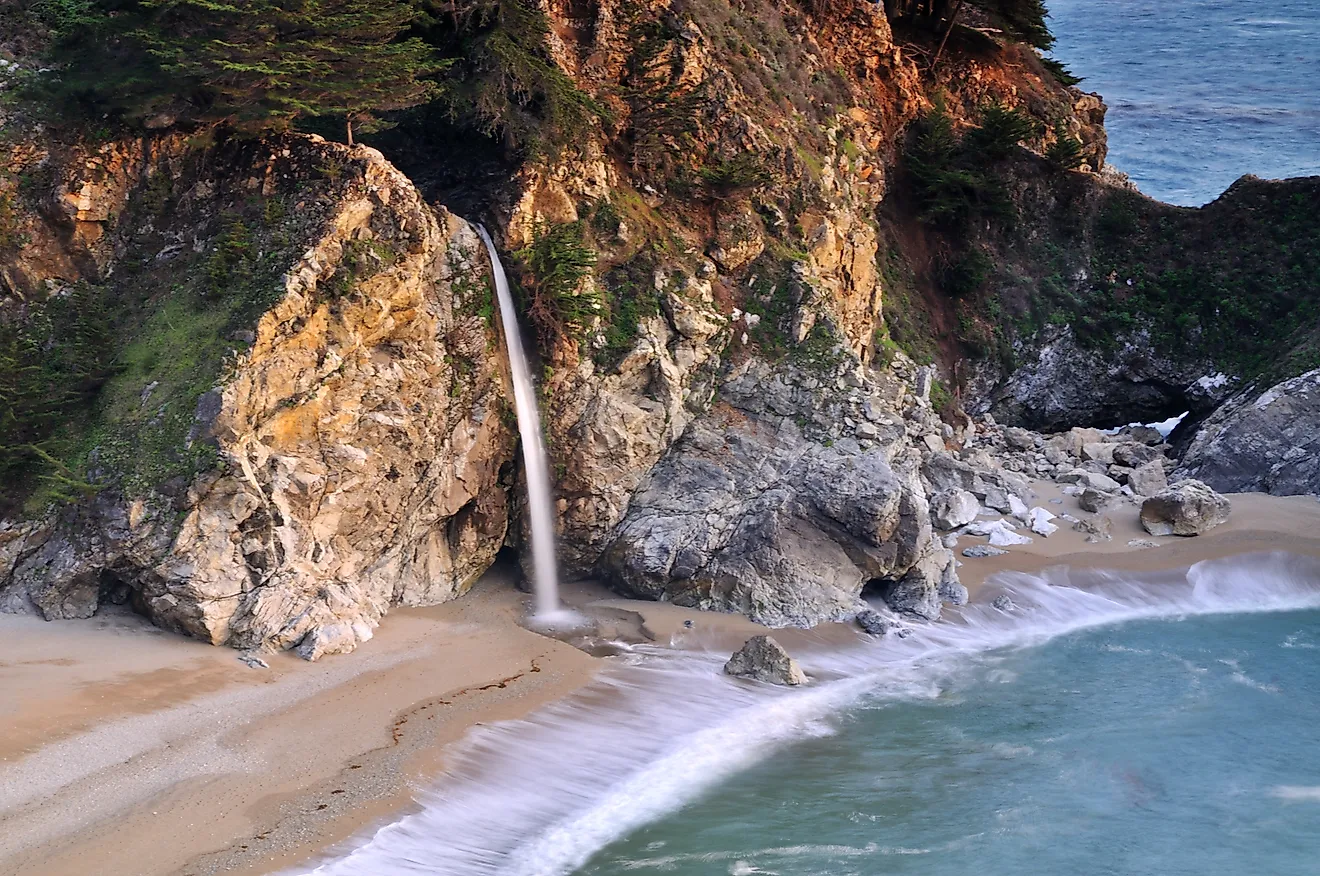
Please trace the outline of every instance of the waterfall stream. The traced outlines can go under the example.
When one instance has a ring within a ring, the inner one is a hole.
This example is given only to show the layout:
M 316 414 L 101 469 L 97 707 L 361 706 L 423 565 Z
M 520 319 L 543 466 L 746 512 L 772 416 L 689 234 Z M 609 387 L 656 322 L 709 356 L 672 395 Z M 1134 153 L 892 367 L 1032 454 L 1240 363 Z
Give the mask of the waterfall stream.
M 489 254 L 505 343 L 512 376 L 516 411 L 526 475 L 533 561 L 533 578 L 537 618 L 548 620 L 560 614 L 554 528 L 547 452 L 544 444 L 535 392 L 525 351 L 522 344 L 515 310 L 506 274 L 492 239 L 484 227 L 478 224 L 476 228 Z

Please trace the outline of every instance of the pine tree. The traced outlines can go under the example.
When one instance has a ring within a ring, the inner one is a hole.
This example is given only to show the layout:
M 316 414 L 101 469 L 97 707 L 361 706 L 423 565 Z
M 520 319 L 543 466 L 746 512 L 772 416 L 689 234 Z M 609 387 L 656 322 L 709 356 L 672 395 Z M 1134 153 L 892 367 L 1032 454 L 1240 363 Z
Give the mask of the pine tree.
M 341 117 L 346 121 L 350 143 L 354 129 L 380 125 L 375 113 L 413 107 L 434 97 L 439 87 L 431 78 L 446 66 L 420 38 L 403 36 L 418 16 L 414 5 L 405 0 L 99 0 L 101 15 L 68 33 L 52 53 L 66 62 L 58 72 L 52 90 L 96 113 L 117 115 L 131 122 L 150 122 L 157 117 L 228 123 L 237 127 L 258 128 L 286 126 L 301 117 Z

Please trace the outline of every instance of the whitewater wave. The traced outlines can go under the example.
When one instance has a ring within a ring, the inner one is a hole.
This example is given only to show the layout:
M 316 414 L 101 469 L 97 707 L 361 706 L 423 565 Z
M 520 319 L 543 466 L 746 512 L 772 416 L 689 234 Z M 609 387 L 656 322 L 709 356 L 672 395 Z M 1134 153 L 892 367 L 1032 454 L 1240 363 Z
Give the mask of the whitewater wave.
M 995 578 L 982 596 L 1009 595 L 1014 608 L 1004 612 L 982 602 L 964 607 L 946 622 L 920 626 L 907 639 L 859 640 L 853 647 L 803 651 L 798 657 L 816 683 L 802 690 L 739 683 L 722 675 L 723 654 L 641 647 L 584 692 L 524 720 L 477 728 L 452 754 L 450 772 L 418 800 L 422 807 L 312 870 L 315 876 L 395 876 L 442 873 L 452 876 L 562 876 L 579 868 L 603 847 L 684 806 L 733 775 L 771 757 L 794 742 L 830 734 L 839 715 L 850 706 L 937 697 L 967 660 L 1001 648 L 1033 646 L 1072 631 L 1137 619 L 1320 608 L 1320 562 L 1276 552 L 1203 562 L 1181 572 L 1149 575 L 1057 569 L 1038 575 L 1010 573 Z M 1311 799 L 1290 789 L 1275 789 L 1283 799 Z
M 1320 786 L 1278 786 L 1270 790 L 1271 796 L 1290 802 L 1320 802 Z

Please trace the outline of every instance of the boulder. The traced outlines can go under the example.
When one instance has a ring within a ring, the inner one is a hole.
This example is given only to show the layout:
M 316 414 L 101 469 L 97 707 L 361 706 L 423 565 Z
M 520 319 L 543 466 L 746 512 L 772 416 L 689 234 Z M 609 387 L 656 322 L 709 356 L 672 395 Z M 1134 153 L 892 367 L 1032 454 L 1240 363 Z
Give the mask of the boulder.
M 1099 462 L 1107 466 L 1115 463 L 1115 455 L 1116 445 L 1107 441 L 1084 444 L 1081 455 L 1084 460 Z
M 1201 534 L 1225 522 L 1231 512 L 1231 502 L 1202 482 L 1188 479 L 1178 482 L 1156 495 L 1146 499 L 1141 508 L 1140 519 L 1142 525 L 1150 534 L 1158 536 L 1193 536 Z
M 1184 454 L 1174 478 L 1196 478 L 1215 489 L 1228 492 L 1260 491 L 1278 495 L 1320 494 L 1320 368 L 1274 385 L 1264 392 L 1254 391 L 1240 394 L 1224 404 L 1203 423 Z
M 973 545 L 962 550 L 962 556 L 969 558 L 984 558 L 1004 555 L 1008 552 L 999 548 L 988 545 Z
M 1145 425 L 1130 425 L 1122 429 L 1119 433 L 1119 437 L 1143 444 L 1152 446 L 1162 444 L 1165 438 L 1156 428 Z
M 1110 541 L 1112 537 L 1112 519 L 1107 516 L 1099 516 L 1094 518 L 1077 520 L 1073 524 L 1073 529 L 1084 535 L 1087 542 L 1092 544 Z
M 906 637 L 910 631 L 896 618 L 882 614 L 874 609 L 866 609 L 857 613 L 855 620 L 862 630 L 873 636 L 885 636 L 892 632 L 900 638 Z
M 980 506 L 977 497 L 968 490 L 952 488 L 938 494 L 930 501 L 932 518 L 936 528 L 947 531 L 952 530 L 970 523 L 976 519 Z
M 940 614 L 939 582 L 930 582 L 918 575 L 909 574 L 900 579 L 889 584 L 883 595 L 886 604 L 896 613 L 925 620 L 936 620 Z
M 1038 435 L 1028 430 L 1016 427 L 1009 427 L 1004 430 L 1004 438 L 1007 445 L 1012 448 L 1020 450 L 1034 450 L 1037 445 Z
M 1153 460 L 1133 470 L 1128 476 L 1127 484 L 1137 496 L 1153 496 L 1158 494 L 1168 487 L 1168 483 L 1163 464 L 1160 460 Z
M 1126 442 L 1115 445 L 1112 456 L 1114 462 L 1128 467 L 1135 468 L 1163 457 L 1163 452 L 1156 447 L 1134 442 Z
M 1001 547 L 1005 546 L 1030 544 L 1034 540 L 1030 537 L 1018 534 L 1007 524 L 1001 521 L 996 525 L 992 527 L 988 534 L 988 541 L 990 545 Z
M 1107 470 L 1107 475 L 1120 484 L 1127 484 L 1129 477 L 1134 470 L 1133 468 L 1123 465 L 1115 464 L 1109 466 Z
M 828 433 L 813 433 L 801 423 L 818 420 L 828 428 L 843 421 L 848 393 L 823 384 L 817 374 L 788 365 L 773 366 L 758 360 L 749 362 L 720 388 L 721 404 L 693 420 L 633 496 L 596 569 L 612 587 L 628 597 L 667 601 L 691 608 L 742 613 L 770 627 L 805 627 L 853 618 L 863 586 L 873 580 L 901 580 L 935 549 L 951 556 L 934 542 L 929 506 L 917 470 L 922 458 L 908 445 L 861 444 L 850 436 L 825 442 Z M 917 576 L 935 588 L 940 568 Z
M 996 609 L 1005 612 L 1010 612 L 1016 608 L 1015 604 L 1008 595 L 1001 594 L 993 599 L 991 604 Z
M 1089 488 L 1084 488 L 1078 498 L 1079 505 L 1083 510 L 1094 513 L 1100 511 L 1115 498 L 1114 494 Z
M 794 686 L 804 684 L 809 680 L 798 664 L 777 641 L 767 635 L 759 635 L 751 638 L 725 663 L 724 672 L 729 675 L 773 684 Z

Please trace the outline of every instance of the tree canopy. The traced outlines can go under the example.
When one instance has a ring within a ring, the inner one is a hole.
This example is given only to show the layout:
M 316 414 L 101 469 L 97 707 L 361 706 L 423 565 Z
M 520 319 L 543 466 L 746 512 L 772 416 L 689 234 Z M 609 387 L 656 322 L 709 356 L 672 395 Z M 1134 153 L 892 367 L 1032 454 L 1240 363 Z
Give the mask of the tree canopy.
M 372 126 L 378 112 L 407 108 L 429 100 L 439 89 L 433 77 L 447 65 L 425 41 L 406 34 L 420 14 L 409 0 L 101 0 L 81 4 L 80 14 L 59 29 L 51 54 L 56 69 L 39 86 L 60 102 L 79 106 L 90 115 L 108 115 L 151 126 L 168 124 L 177 119 L 255 127 L 279 126 L 303 117 L 340 117 L 356 124 Z

